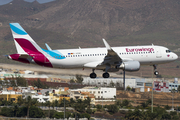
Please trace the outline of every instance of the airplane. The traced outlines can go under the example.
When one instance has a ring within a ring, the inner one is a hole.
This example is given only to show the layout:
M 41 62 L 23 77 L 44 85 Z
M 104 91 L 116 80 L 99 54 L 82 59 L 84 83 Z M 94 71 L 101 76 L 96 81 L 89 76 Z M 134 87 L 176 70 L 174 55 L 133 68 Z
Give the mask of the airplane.
M 125 71 L 131 71 L 131 72 L 139 70 L 141 65 L 150 65 L 154 67 L 154 74 L 157 75 L 160 73 L 156 69 L 156 65 L 161 64 L 168 63 L 177 60 L 178 56 L 167 48 L 162 46 L 151 45 L 141 46 L 135 46 L 113 47 L 110 46 L 105 39 L 102 39 L 104 43 L 105 47 L 101 48 L 88 48 L 70 49 L 66 49 L 52 50 L 46 43 L 47 50 L 41 48 L 29 35 L 20 25 L 19 23 L 10 23 L 10 26 L 14 40 L 17 51 L 16 54 L 7 55 L 8 59 L 10 59 L 21 62 L 30 64 L 30 63 L 42 66 L 54 68 L 62 68 L 66 69 L 79 68 L 88 68 L 92 69 L 92 73 L 90 74 L 90 78 L 96 78 L 97 76 L 94 70 L 103 70 L 104 72 L 102 75 L 103 78 L 109 78 L 110 76 L 109 72 L 116 72 L 121 69 Z

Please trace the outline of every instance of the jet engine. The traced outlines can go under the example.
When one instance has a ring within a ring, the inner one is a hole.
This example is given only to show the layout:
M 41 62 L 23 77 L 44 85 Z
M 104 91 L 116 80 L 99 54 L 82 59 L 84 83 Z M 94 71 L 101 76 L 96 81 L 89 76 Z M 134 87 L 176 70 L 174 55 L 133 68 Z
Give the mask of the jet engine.
M 122 69 L 126 71 L 138 71 L 140 68 L 140 63 L 137 61 L 129 61 L 125 62 L 122 62 L 121 65 L 117 65 L 116 68 L 117 69 Z

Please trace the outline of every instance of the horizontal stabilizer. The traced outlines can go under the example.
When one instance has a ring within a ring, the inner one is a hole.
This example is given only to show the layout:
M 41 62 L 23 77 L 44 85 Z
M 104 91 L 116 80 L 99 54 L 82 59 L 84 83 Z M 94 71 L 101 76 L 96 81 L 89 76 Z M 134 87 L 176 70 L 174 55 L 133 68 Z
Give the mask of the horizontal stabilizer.
M 21 58 L 28 59 L 33 57 L 27 54 L 22 54 L 18 57 Z

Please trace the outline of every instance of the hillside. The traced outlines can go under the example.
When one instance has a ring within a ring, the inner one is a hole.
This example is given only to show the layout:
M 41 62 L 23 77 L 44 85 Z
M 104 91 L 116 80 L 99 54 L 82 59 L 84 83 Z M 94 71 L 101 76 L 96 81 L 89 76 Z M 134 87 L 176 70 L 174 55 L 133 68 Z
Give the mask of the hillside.
M 117 100 L 121 100 L 121 101 L 125 99 L 132 101 L 133 101 L 132 104 L 134 106 L 141 105 L 141 103 L 142 103 L 148 100 L 148 99 L 152 99 L 152 92 L 144 92 L 136 93 L 124 91 L 117 91 Z M 172 106 L 172 98 L 173 96 L 174 103 L 174 107 L 178 106 L 180 103 L 179 99 L 180 99 L 179 95 L 180 95 L 179 93 L 171 93 L 159 92 L 155 92 L 154 90 L 153 95 L 153 100 L 154 106 L 163 106 L 167 105 Z
M 56 1 L 44 4 L 40 4 L 36 2 L 29 3 L 22 0 L 16 0 L 9 4 L 0 6 L 0 21 L 4 27 L 8 27 L 8 22 L 18 22 L 25 27 L 43 30 L 48 33 L 49 31 L 63 34 L 70 39 L 68 41 L 59 39 L 54 41 L 58 42 L 65 42 L 65 44 L 74 43 L 83 45 L 88 46 L 89 44 L 98 46 L 102 44 L 101 40 L 103 37 L 110 41 L 112 41 L 112 45 L 116 45 L 116 43 L 120 43 L 117 45 L 129 45 L 129 41 L 135 41 L 131 44 L 151 44 L 152 42 L 155 44 L 161 44 L 163 39 L 167 42 L 162 44 L 167 44 L 171 46 L 168 42 L 169 39 L 176 41 L 176 37 L 177 37 L 180 31 L 180 16 L 178 16 L 180 9 L 180 2 L 177 0 L 162 0 L 164 1 L 150 0 L 145 1 L 143 0 L 137 0 L 133 1 L 127 0 L 94 0 L 88 1 L 80 0 L 76 1 L 72 0 L 64 0 Z M 44 36 L 45 41 L 49 39 Z M 32 34 L 32 36 L 38 36 L 33 34 Z M 56 36 L 51 39 L 57 38 Z
M 92 0 L 88 1 L 80 0 L 58 0 L 44 4 L 40 4 L 35 1 L 31 3 L 27 2 L 23 0 L 15 0 L 8 4 L 0 6 L 0 54 L 3 55 L 13 53 L 15 53 L 15 48 L 10 31 L 9 26 L 9 22 L 19 22 L 25 29 L 36 41 L 41 47 L 45 48 L 44 43 L 48 43 L 51 47 L 55 49 L 60 48 L 76 48 L 80 46 L 82 47 L 100 47 L 104 46 L 104 45 L 101 39 L 104 38 L 109 42 L 111 46 L 138 45 L 151 44 L 151 43 L 168 47 L 180 55 L 178 49 L 180 45 L 179 39 L 180 37 L 180 0 L 165 0 L 161 1 L 153 0 L 124 0 Z M 178 61 L 172 64 L 169 64 L 169 67 L 176 68 L 180 61 Z M 8 61 L 1 56 L 0 61 L 2 62 L 6 62 Z M 179 72 L 179 69 L 174 71 Z

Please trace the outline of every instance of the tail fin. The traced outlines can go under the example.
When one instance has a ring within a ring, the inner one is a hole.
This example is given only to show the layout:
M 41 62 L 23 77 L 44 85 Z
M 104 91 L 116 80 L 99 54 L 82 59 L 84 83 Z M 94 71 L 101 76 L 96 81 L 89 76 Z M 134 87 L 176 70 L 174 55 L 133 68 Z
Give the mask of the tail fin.
M 37 44 L 27 33 L 20 25 L 19 23 L 10 23 L 10 26 L 14 40 L 17 51 L 17 54 L 13 54 L 8 56 L 9 59 L 11 59 L 22 62 L 29 63 L 34 63 L 34 62 L 39 65 L 49 67 L 53 67 L 49 60 L 44 54 L 44 52 Z
M 28 34 L 20 25 L 19 23 L 10 23 L 10 26 L 14 40 L 18 55 L 19 54 L 33 54 L 34 52 L 36 53 L 42 51 L 42 50 L 37 44 Z

